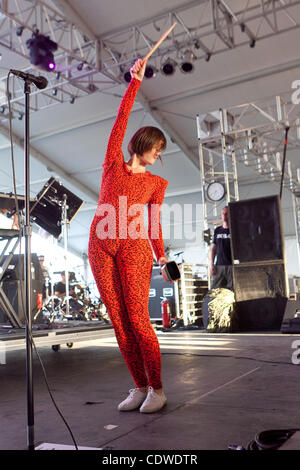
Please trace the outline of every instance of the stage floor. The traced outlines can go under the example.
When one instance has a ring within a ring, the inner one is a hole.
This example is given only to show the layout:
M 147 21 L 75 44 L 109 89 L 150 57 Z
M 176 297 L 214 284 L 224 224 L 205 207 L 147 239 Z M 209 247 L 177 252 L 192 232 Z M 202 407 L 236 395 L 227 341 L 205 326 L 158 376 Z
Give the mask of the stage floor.
M 104 330 L 98 333 L 100 339 L 76 344 L 71 349 L 63 345 L 58 353 L 45 346 L 39 349 L 56 402 L 71 427 L 78 445 L 113 450 L 226 450 L 228 445 L 235 444 L 246 446 L 258 432 L 269 429 L 300 428 L 300 408 L 299 404 L 300 376 L 300 335 L 284 335 L 279 332 L 242 334 L 210 334 L 195 330 L 186 331 L 158 332 L 162 353 L 163 381 L 168 401 L 167 405 L 161 412 L 147 415 L 138 411 L 118 412 L 117 404 L 126 397 L 128 390 L 134 386 L 116 344 L 112 330 Z M 26 449 L 26 401 L 25 350 L 10 351 L 0 365 L 0 420 L 1 424 L 0 449 Z M 71 445 L 72 441 L 66 428 L 50 400 L 37 359 L 34 354 L 35 441 Z

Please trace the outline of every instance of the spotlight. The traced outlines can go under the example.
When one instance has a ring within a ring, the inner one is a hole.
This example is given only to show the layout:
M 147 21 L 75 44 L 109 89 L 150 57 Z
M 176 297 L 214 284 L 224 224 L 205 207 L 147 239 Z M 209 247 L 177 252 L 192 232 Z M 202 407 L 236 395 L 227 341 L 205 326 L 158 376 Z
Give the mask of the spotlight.
M 177 64 L 173 59 L 168 58 L 162 65 L 161 67 L 161 71 L 164 75 L 169 76 L 173 75 L 175 71 Z
M 150 65 L 147 65 L 145 71 L 145 77 L 149 79 L 152 78 L 154 78 L 156 76 L 157 70 L 154 66 Z
M 52 91 L 52 95 L 55 96 L 57 95 L 57 90 L 55 87 Z
M 56 79 L 59 80 L 60 78 L 60 76 L 61 72 L 57 71 L 56 74 Z
M 193 63 L 196 58 L 195 54 L 190 50 L 187 50 L 183 53 L 182 58 L 182 63 L 180 64 L 180 68 L 183 73 L 190 73 L 194 70 L 194 66 Z
M 208 62 L 209 61 L 211 57 L 211 53 L 207 52 L 205 56 L 205 60 Z
M 81 64 L 80 62 L 77 66 L 77 69 L 78 71 L 82 71 L 84 64 L 82 61 Z
M 57 44 L 51 40 L 48 36 L 41 35 L 38 30 L 32 34 L 31 39 L 27 40 L 26 44 L 30 51 L 30 63 L 41 69 L 46 71 L 50 71 L 55 69 L 55 65 L 54 56 L 52 51 L 57 50 Z
M 75 100 L 75 98 L 73 95 L 70 100 L 70 103 L 73 104 L 74 104 Z
M 251 39 L 249 43 L 250 48 L 254 48 L 256 44 L 256 40 L 255 39 Z
M 18 120 L 22 120 L 23 118 L 23 114 L 21 113 L 19 113 Z
M 4 114 L 5 110 L 5 106 L 1 106 L 0 109 L 0 113 L 3 114 Z
M 96 92 L 98 90 L 97 86 L 93 83 L 90 83 L 87 88 L 88 88 L 88 90 L 92 93 Z

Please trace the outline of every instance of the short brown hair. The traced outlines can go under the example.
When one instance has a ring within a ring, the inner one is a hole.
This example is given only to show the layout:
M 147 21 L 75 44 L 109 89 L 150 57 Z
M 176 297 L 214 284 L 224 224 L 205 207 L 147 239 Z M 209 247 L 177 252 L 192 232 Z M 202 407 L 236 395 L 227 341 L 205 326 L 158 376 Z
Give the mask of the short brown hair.
M 155 127 L 151 126 L 147 126 L 139 129 L 132 137 L 128 145 L 128 151 L 131 157 L 135 153 L 141 156 L 146 152 L 151 150 L 155 145 L 160 144 L 160 151 L 164 150 L 167 144 L 165 135 L 161 130 Z

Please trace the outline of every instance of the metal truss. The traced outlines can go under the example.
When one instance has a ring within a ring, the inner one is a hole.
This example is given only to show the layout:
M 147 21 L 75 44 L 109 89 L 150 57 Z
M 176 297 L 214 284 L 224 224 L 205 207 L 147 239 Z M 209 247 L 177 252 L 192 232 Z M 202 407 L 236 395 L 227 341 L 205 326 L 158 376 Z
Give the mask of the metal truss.
M 298 253 L 298 257 L 299 265 L 300 267 L 300 192 L 298 193 L 294 193 L 293 196 L 293 204 L 295 223 L 296 230 L 296 234 Z
M 221 115 L 220 119 L 213 121 L 214 127 L 210 118 L 210 128 L 207 127 L 207 116 L 197 117 L 200 121 L 199 136 L 201 145 L 208 149 L 218 150 L 219 158 L 224 158 L 224 153 L 229 156 L 234 148 L 236 159 L 252 169 L 265 178 L 280 184 L 282 171 L 282 153 L 284 142 L 285 128 L 289 126 L 288 145 L 288 152 L 300 151 L 300 105 L 292 102 L 293 92 L 289 91 L 279 96 L 275 96 L 260 102 L 253 102 L 231 107 L 220 111 Z M 283 183 L 284 187 L 294 193 L 300 192 L 300 168 L 291 160 L 287 160 Z M 216 113 L 210 113 L 209 118 L 214 117 Z M 222 121 L 226 115 L 225 127 Z
M 42 1 L 20 0 L 1 0 L 0 5 L 0 46 L 28 60 L 28 66 L 23 70 L 30 73 L 37 73 L 30 64 L 29 50 L 25 42 L 31 38 L 33 32 L 37 30 L 42 34 L 49 37 L 59 45 L 55 57 L 56 67 L 55 72 L 42 72 L 47 76 L 48 86 L 43 90 L 32 90 L 31 111 L 35 111 L 68 101 L 73 102 L 78 98 L 100 90 L 104 91 L 116 86 L 119 82 L 116 76 L 112 76 L 108 71 L 102 72 L 102 58 L 106 55 L 101 52 L 102 41 L 95 37 L 89 37 L 57 10 Z M 11 100 L 14 116 L 21 118 L 23 110 L 23 83 L 17 77 L 11 76 Z M 6 101 L 6 77 L 0 80 L 0 121 L 8 117 L 8 113 L 5 109 Z
M 199 153 L 201 165 L 201 176 L 203 191 L 202 197 L 204 210 L 204 218 L 207 228 L 210 223 L 214 223 L 214 218 L 217 214 L 217 206 L 213 207 L 213 211 L 208 211 L 208 202 L 205 197 L 204 188 L 213 180 L 222 181 L 227 187 L 227 201 L 238 200 L 237 178 L 235 161 L 241 162 L 264 178 L 279 184 L 281 183 L 285 130 L 289 127 L 287 155 L 292 157 L 286 161 L 283 182 L 283 187 L 292 193 L 299 255 L 300 257 L 300 169 L 299 164 L 300 142 L 300 101 L 292 91 L 257 102 L 253 102 L 231 107 L 197 117 L 197 125 L 199 144 Z M 235 189 L 234 193 L 229 192 L 230 183 Z M 231 163 L 232 170 L 228 169 Z M 214 217 L 209 216 L 213 212 Z
M 158 69 L 164 60 L 172 57 L 178 64 L 187 50 L 192 51 L 194 60 L 209 60 L 212 56 L 246 44 L 253 48 L 256 42 L 300 27 L 295 11 L 300 1 L 290 0 L 220 0 L 195 0 L 137 24 L 97 37 L 89 29 L 79 17 L 69 19 L 51 4 L 41 0 L 0 0 L 0 46 L 21 56 L 29 61 L 29 51 L 25 43 L 36 29 L 49 37 L 59 45 L 55 56 L 56 72 L 46 73 L 49 85 L 46 89 L 36 92 L 31 106 L 33 111 L 75 99 L 99 91 L 104 92 L 121 83 L 123 74 L 137 57 L 143 57 L 173 21 L 177 21 L 177 26 L 152 56 L 151 61 Z M 17 79 L 13 78 L 11 97 L 15 113 L 22 113 L 23 91 Z M 1 98 L 0 106 L 6 104 L 3 79 L 0 83 Z M 53 0 L 61 7 L 68 6 L 61 0 Z M 6 117 L 4 111 L 0 116 L 0 120 Z M 31 71 L 29 64 L 25 71 Z

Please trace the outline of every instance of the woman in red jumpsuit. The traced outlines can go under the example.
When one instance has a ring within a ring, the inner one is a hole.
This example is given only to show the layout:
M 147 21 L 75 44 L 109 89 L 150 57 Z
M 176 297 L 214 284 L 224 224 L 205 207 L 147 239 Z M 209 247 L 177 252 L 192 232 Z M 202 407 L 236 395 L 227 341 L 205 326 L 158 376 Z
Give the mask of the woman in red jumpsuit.
M 129 390 L 129 396 L 117 407 L 121 412 L 140 408 L 140 412 L 149 413 L 160 410 L 166 402 L 161 380 L 161 355 L 158 341 L 150 320 L 148 309 L 150 283 L 153 264 L 153 255 L 149 239 L 160 267 L 166 262 L 160 220 L 160 209 L 168 182 L 162 178 L 145 170 L 147 165 L 152 165 L 166 146 L 165 135 L 156 127 L 146 127 L 138 130 L 129 143 L 128 148 L 131 158 L 126 164 L 121 150 L 129 116 L 137 93 L 144 75 L 146 63 L 139 58 L 131 69 L 131 81 L 122 100 L 117 117 L 110 136 L 104 163 L 99 203 L 91 226 L 89 246 L 89 260 L 97 286 L 114 328 L 119 347 L 137 388 Z M 143 225 L 143 208 L 148 203 L 148 238 Z

